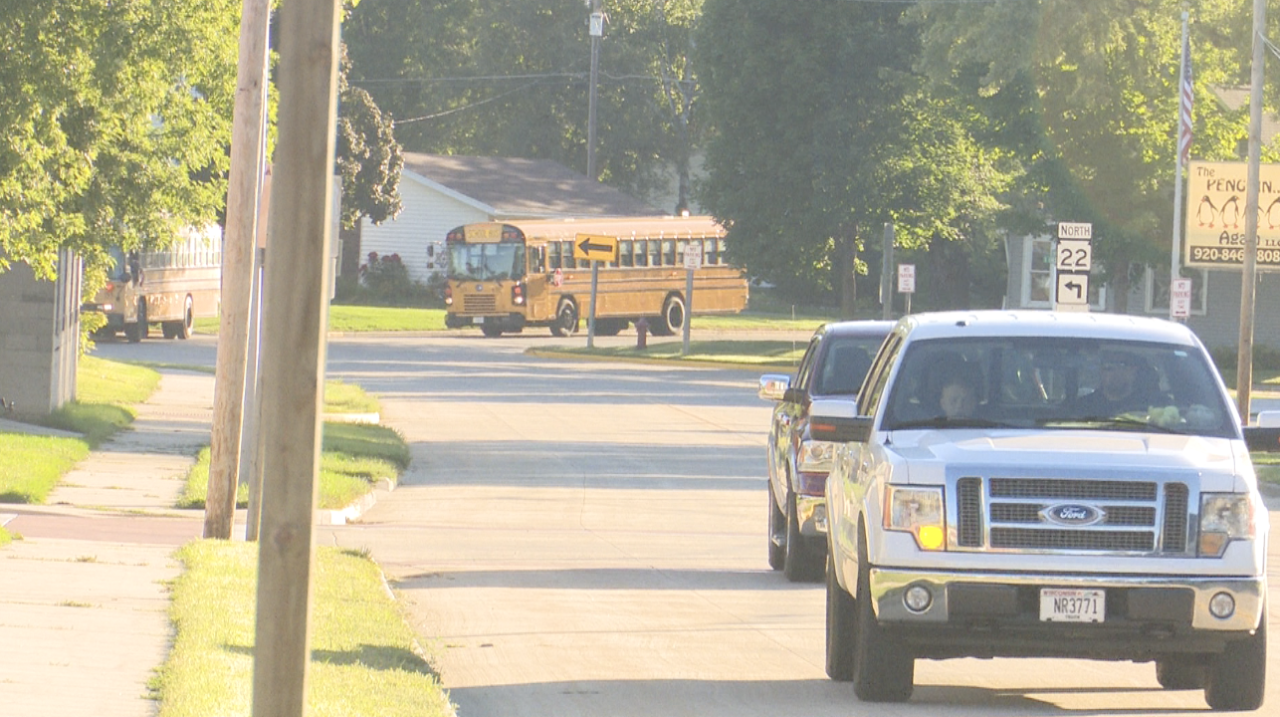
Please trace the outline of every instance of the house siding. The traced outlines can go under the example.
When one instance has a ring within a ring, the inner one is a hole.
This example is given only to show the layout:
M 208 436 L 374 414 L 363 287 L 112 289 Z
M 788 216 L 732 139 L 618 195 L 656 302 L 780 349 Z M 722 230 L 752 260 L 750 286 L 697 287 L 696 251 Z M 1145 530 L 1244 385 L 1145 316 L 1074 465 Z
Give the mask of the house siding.
M 375 252 L 380 256 L 398 254 L 413 280 L 425 283 L 433 272 L 440 271 L 444 268 L 440 262 L 446 234 L 449 230 L 467 223 L 490 221 L 491 217 L 479 209 L 442 194 L 406 177 L 400 186 L 403 210 L 395 219 L 374 226 L 367 218 L 361 219 L 361 265 L 367 263 L 369 252 Z M 436 245 L 436 260 L 434 264 L 428 254 L 428 246 L 432 244 Z
M 1241 276 L 1240 271 L 1209 271 L 1204 314 L 1192 314 L 1185 322 L 1208 348 L 1237 347 L 1239 343 Z M 1256 288 L 1254 315 L 1254 344 L 1280 350 L 1280 272 L 1259 272 Z M 1027 281 L 1024 259 L 1024 237 L 1008 237 L 1006 241 L 1008 276 L 1005 304 L 1006 308 L 1023 308 L 1023 288 Z M 1137 282 L 1129 296 L 1129 314 L 1166 317 L 1165 312 L 1151 313 L 1146 310 L 1146 282 Z M 1107 304 L 1109 311 L 1114 311 L 1115 301 L 1109 297 Z

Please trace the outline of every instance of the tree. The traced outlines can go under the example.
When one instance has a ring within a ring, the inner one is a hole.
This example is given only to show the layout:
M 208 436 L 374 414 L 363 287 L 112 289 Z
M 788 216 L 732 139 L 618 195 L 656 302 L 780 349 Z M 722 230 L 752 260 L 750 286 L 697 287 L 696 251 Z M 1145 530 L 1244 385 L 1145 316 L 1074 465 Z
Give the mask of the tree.
M 106 246 L 164 245 L 175 237 L 180 226 L 212 221 L 223 200 L 235 76 L 238 3 L 227 0 L 157 3 L 134 0 L 53 0 L 37 3 L 0 1 L 1 35 L 6 51 L 0 59 L 0 81 L 9 91 L 0 96 L 0 119 L 8 138 L 0 148 L 0 271 L 12 261 L 27 261 L 40 276 L 53 276 L 59 248 L 73 247 L 92 264 L 104 262 Z
M 364 88 L 395 121 L 397 136 L 407 150 L 443 154 L 500 155 L 551 159 L 581 171 L 586 167 L 590 45 L 586 8 L 580 3 L 531 3 L 520 0 L 385 0 L 356 7 L 343 31 L 353 59 L 352 84 Z M 697 127 L 692 115 L 697 86 L 688 58 L 699 3 L 695 0 L 620 0 L 606 4 L 609 19 L 601 46 L 597 112 L 597 161 L 600 180 L 643 196 L 654 191 L 668 165 L 686 169 L 696 143 Z
M 366 216 L 376 225 L 400 213 L 401 203 L 398 188 L 403 161 L 400 146 L 395 140 L 393 122 L 382 113 L 367 91 L 349 84 L 350 62 L 343 44 L 340 61 L 339 84 L 339 115 L 337 119 L 336 163 L 342 180 L 342 226 L 347 229 L 356 228 L 361 217 Z
M 1033 184 L 1042 191 L 1043 219 L 1090 221 L 1095 224 L 1095 256 L 1123 302 L 1133 267 L 1168 264 L 1178 114 L 1179 4 L 1168 0 L 1106 0 L 1085 6 L 1065 0 L 1048 0 L 1040 3 L 962 4 L 921 5 L 916 14 L 924 29 L 921 67 L 935 81 L 977 96 L 1018 95 L 1017 103 L 1041 122 L 1039 147 L 1023 155 Z M 1196 89 L 1194 158 L 1238 159 L 1244 128 L 1241 118 L 1212 100 L 1211 87 L 1240 84 L 1248 65 L 1248 7 L 1218 0 L 1197 3 L 1191 29 Z M 963 73 L 978 77 L 976 83 L 960 80 Z
M 865 273 L 867 263 L 856 258 L 873 237 L 877 245 L 886 221 L 897 224 L 900 247 L 923 247 L 932 241 L 964 240 L 973 229 L 988 226 L 1001 206 L 993 195 L 1006 184 L 1013 167 L 969 136 L 970 106 L 947 97 L 929 95 L 921 78 L 911 72 L 919 46 L 916 28 L 902 22 L 903 6 L 896 3 L 790 3 L 777 0 L 706 0 L 698 53 L 707 112 L 715 128 L 707 147 L 708 177 L 700 198 L 730 229 L 730 256 L 757 277 L 772 282 L 794 299 L 823 300 L 846 287 L 846 310 L 851 310 L 854 272 Z

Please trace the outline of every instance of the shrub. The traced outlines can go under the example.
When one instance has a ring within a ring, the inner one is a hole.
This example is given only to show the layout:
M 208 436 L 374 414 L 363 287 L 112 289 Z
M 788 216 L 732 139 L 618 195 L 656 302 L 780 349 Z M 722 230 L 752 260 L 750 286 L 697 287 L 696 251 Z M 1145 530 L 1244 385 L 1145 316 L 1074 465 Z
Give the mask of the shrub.
M 1253 348 L 1253 369 L 1264 371 L 1280 371 L 1280 350 L 1266 345 L 1259 345 L 1255 344 Z M 1238 348 L 1234 346 L 1220 346 L 1212 349 L 1210 353 L 1220 373 L 1225 375 L 1237 371 Z

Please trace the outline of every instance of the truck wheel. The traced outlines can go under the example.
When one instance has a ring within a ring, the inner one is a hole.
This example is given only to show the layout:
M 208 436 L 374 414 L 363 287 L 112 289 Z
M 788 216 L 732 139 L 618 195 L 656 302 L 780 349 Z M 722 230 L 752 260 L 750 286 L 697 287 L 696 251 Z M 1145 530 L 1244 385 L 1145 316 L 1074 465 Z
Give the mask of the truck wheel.
M 886 635 L 876 618 L 869 586 L 870 566 L 864 539 L 859 545 L 859 567 L 856 603 L 852 678 L 855 693 L 860 700 L 868 702 L 903 702 L 909 699 L 913 691 L 914 673 L 914 658 Z
M 1156 661 L 1156 678 L 1161 687 L 1168 690 L 1185 690 L 1200 689 L 1205 686 L 1205 670 L 1204 666 L 1207 661 L 1196 657 L 1173 657 Z
M 815 582 L 821 580 L 825 557 L 801 533 L 794 494 L 789 494 L 787 502 L 787 515 L 784 574 L 790 582 Z
M 1259 709 L 1264 699 L 1266 671 L 1266 631 L 1267 615 L 1264 609 L 1261 622 L 1255 634 L 1241 641 L 1228 643 L 1226 650 L 1211 661 L 1208 668 L 1205 690 L 1206 701 L 1212 709 L 1230 711 L 1250 711 Z
M 556 315 L 556 321 L 550 327 L 553 336 L 564 337 L 577 333 L 579 325 L 578 309 L 571 299 L 564 299 L 559 304 Z
M 124 325 L 124 332 L 127 340 L 131 343 L 137 343 L 149 335 L 145 300 L 140 299 L 138 303 L 136 323 Z
M 678 295 L 672 294 L 665 300 L 659 321 L 650 330 L 656 335 L 670 336 L 682 331 L 686 317 L 686 312 L 684 299 Z
M 856 623 L 856 602 L 851 595 L 840 586 L 835 573 L 834 557 L 829 555 L 826 566 L 825 666 L 828 677 L 834 681 L 845 682 L 852 680 L 854 668 L 854 651 Z
M 194 304 L 192 296 L 187 295 L 184 302 L 183 317 L 177 328 L 176 337 L 182 340 L 188 339 L 194 332 Z
M 767 497 L 769 506 L 768 533 L 768 562 L 772 570 L 782 570 L 785 564 L 786 516 L 778 507 L 774 498 L 771 480 L 766 488 Z
M 486 337 L 492 338 L 499 337 L 503 333 L 501 328 L 496 325 L 486 323 L 481 325 L 482 334 Z

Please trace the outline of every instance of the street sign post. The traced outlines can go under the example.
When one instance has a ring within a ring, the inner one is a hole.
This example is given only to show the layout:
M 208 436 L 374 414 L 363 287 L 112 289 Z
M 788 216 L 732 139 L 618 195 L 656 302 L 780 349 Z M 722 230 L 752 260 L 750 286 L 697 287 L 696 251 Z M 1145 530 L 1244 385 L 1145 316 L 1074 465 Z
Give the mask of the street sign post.
M 1179 278 L 1172 281 L 1170 293 L 1170 304 L 1171 318 L 1189 318 L 1193 294 L 1192 287 L 1192 278 Z
M 593 235 L 580 233 L 575 236 L 573 254 L 575 259 L 592 261 L 591 301 L 591 309 L 588 319 L 587 347 L 592 349 L 594 342 L 595 323 L 598 287 L 598 274 L 600 262 L 617 261 L 618 253 L 618 241 L 616 237 L 607 235 Z
M 911 296 L 915 290 L 915 266 L 912 264 L 900 264 L 898 267 L 898 288 L 899 292 L 905 294 L 904 301 L 905 299 L 904 313 L 909 315 L 911 312 Z
M 1092 265 L 1092 224 L 1083 222 L 1059 222 L 1057 226 L 1057 238 L 1054 267 L 1056 276 L 1054 300 L 1054 309 L 1060 311 L 1089 311 L 1089 275 Z
M 582 234 L 576 234 L 573 254 L 575 259 L 609 262 L 616 261 L 618 252 L 618 240 L 615 236 Z
M 686 270 L 685 314 L 683 323 L 682 342 L 682 355 L 688 355 L 690 346 L 691 318 L 693 299 L 694 272 L 702 266 L 703 246 L 701 240 L 690 240 L 686 243 L 683 253 L 683 263 Z

